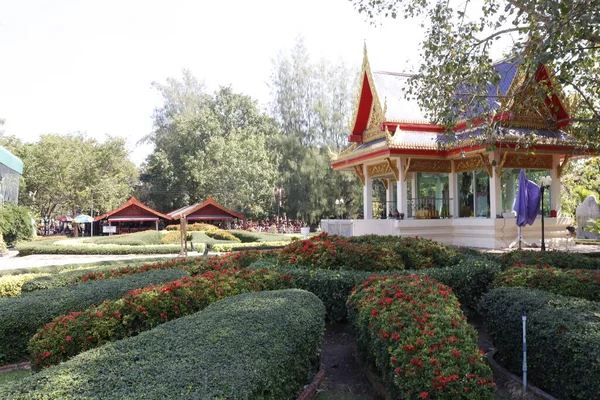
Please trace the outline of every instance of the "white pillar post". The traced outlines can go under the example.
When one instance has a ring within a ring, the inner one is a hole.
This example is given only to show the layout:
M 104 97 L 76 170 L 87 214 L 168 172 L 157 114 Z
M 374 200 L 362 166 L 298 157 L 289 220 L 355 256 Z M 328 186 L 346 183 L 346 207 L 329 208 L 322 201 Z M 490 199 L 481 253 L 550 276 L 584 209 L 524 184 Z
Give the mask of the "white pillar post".
M 493 174 L 490 178 L 490 218 L 494 218 L 503 212 L 502 207 L 501 177 L 500 175 L 496 173 L 495 167 L 492 167 Z M 490 153 L 490 157 L 489 161 L 490 163 L 498 165 L 501 161 L 499 151 L 495 151 Z M 492 161 L 496 161 L 495 163 Z
M 388 180 L 388 187 L 386 190 L 386 217 L 390 215 L 390 214 L 393 210 L 391 209 L 392 205 L 393 197 L 393 182 L 392 180 Z
M 365 220 L 369 219 L 373 219 L 373 182 L 372 178 L 368 174 L 367 167 L 365 164 L 364 168 L 363 173 L 365 177 L 365 184 L 363 188 L 363 198 L 364 208 L 363 212 Z
M 400 213 L 407 215 L 408 208 L 407 199 L 407 185 L 405 177 L 403 175 L 403 169 L 402 160 L 398 159 L 397 165 L 400 172 L 400 178 L 397 184 L 397 208 Z
M 453 218 L 457 218 L 459 215 L 459 211 L 458 213 L 459 208 L 458 204 L 459 204 L 460 197 L 458 193 L 457 179 L 457 175 L 455 169 L 455 164 L 453 160 L 451 163 L 451 172 L 448 179 L 449 185 L 449 195 L 451 203 L 449 209 L 450 214 Z
M 561 207 L 561 196 L 562 186 L 561 177 L 558 176 L 558 167 L 560 164 L 561 155 L 553 155 L 553 162 L 552 169 L 549 174 L 552 179 L 550 190 L 550 210 L 556 210 L 558 216 L 560 215 Z

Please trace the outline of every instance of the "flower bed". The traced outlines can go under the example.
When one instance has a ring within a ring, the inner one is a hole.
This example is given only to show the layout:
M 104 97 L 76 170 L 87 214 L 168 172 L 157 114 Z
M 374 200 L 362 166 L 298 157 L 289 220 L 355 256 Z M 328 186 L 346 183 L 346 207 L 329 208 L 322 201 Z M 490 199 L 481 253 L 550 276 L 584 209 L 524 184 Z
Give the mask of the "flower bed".
M 353 243 L 370 244 L 382 248 L 391 250 L 401 258 L 404 264 L 406 269 L 415 270 L 436 267 L 440 267 L 451 266 L 458 263 L 461 259 L 460 253 L 456 249 L 446 247 L 440 243 L 427 239 L 416 237 L 383 236 L 381 235 L 365 235 L 350 238 L 349 241 Z
M 273 242 L 260 242 L 238 243 L 218 243 L 211 246 L 211 250 L 215 252 L 220 252 L 241 251 L 249 249 L 256 249 L 267 248 L 271 249 L 278 248 L 282 248 L 289 244 L 289 241 L 275 241 Z
M 367 243 L 353 243 L 340 236 L 323 234 L 304 240 L 300 240 L 292 242 L 278 253 L 278 259 L 281 264 L 301 265 L 306 267 L 318 269 L 338 269 L 343 268 L 359 270 L 378 271 L 396 269 L 405 269 L 402 261 L 393 251 Z
M 451 289 L 435 280 L 415 275 L 403 276 L 389 276 L 373 276 L 356 287 L 348 300 L 349 311 L 353 317 L 357 333 L 359 349 L 366 358 L 379 372 L 392 398 L 477 399 L 491 399 L 494 388 L 491 371 L 483 360 L 482 352 L 478 351 L 475 333 L 467 322 Z
M 324 306 L 313 294 L 296 289 L 239 295 L 213 304 L 203 311 L 168 323 L 135 337 L 113 343 L 84 353 L 66 362 L 19 381 L 0 386 L 0 398 L 34 398 L 71 399 L 91 398 L 186 399 L 270 399 L 275 400 L 295 398 L 316 371 L 324 330 Z
M 544 267 L 517 266 L 506 270 L 499 275 L 497 281 L 497 286 L 513 287 L 522 286 L 542 290 L 561 295 L 581 298 L 593 301 L 600 301 L 600 271 L 581 269 L 563 269 Z
M 56 318 L 51 322 L 41 327 L 29 343 L 28 347 L 34 368 L 46 367 L 63 361 L 83 351 L 100 346 L 108 342 L 130 337 L 171 320 L 197 312 L 217 300 L 246 292 L 279 289 L 288 285 L 289 277 L 274 271 L 229 269 L 220 271 L 210 271 L 196 277 L 183 279 L 168 283 L 131 291 L 118 300 L 106 301 L 97 307 L 93 306 L 81 312 L 71 313 Z
M 498 352 L 494 357 L 515 374 L 520 374 L 522 363 L 522 314 L 524 307 L 527 311 L 527 328 L 528 378 L 535 385 L 558 398 L 571 399 L 596 399 L 600 390 L 600 304 L 584 300 L 561 296 L 544 291 L 524 288 L 497 288 L 485 295 L 482 301 L 481 310 L 489 334 Z
M 512 267 L 516 265 L 545 266 L 550 266 L 554 268 L 565 269 L 587 269 L 596 270 L 600 269 L 600 258 L 590 257 L 580 254 L 565 251 L 553 250 L 544 252 L 517 250 L 516 251 L 508 252 L 498 256 L 501 263 L 504 269 Z
M 158 283 L 172 281 L 188 275 L 180 270 L 160 270 L 124 277 L 120 279 L 82 283 L 77 285 L 23 294 L 19 296 L 0 299 L 0 364 L 19 362 L 29 358 L 26 350 L 27 342 L 38 329 L 53 318 L 74 311 L 81 311 L 93 304 L 99 304 L 108 299 L 115 299 L 122 296 L 130 290 Z

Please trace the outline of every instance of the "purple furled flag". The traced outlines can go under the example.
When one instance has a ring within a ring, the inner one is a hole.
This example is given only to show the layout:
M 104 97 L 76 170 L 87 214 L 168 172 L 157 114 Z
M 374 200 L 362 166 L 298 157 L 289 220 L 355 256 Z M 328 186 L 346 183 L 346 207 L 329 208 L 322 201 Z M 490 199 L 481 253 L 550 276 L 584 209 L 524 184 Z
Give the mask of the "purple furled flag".
M 540 210 L 540 199 L 541 191 L 539 186 L 526 178 L 524 170 L 522 168 L 519 176 L 519 186 L 516 201 L 514 206 L 514 210 L 517 214 L 516 220 L 516 224 L 521 227 L 533 224 Z

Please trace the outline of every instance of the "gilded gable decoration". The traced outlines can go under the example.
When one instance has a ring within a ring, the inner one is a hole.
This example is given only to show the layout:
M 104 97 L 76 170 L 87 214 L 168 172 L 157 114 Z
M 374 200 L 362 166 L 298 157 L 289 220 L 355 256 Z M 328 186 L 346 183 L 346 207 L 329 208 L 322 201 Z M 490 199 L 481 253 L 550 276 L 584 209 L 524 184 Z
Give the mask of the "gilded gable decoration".
M 552 155 L 536 155 L 526 154 L 512 153 L 508 153 L 506 160 L 504 164 L 504 168 L 529 169 L 546 169 L 551 170 L 553 167 L 552 163 L 553 157 Z
M 413 159 L 410 163 L 408 169 L 409 172 L 418 172 L 441 173 L 451 173 L 451 160 L 424 159 Z

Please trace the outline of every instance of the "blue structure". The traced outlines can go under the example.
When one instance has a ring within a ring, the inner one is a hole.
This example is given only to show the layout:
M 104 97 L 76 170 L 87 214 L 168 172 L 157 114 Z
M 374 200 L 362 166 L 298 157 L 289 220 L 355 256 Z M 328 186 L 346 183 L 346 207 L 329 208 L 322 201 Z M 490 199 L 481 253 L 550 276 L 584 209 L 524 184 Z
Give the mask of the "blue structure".
M 23 168 L 23 162 L 4 147 L 0 146 L 0 204 L 7 202 L 15 204 L 18 204 L 19 184 L 19 179 L 22 174 Z

